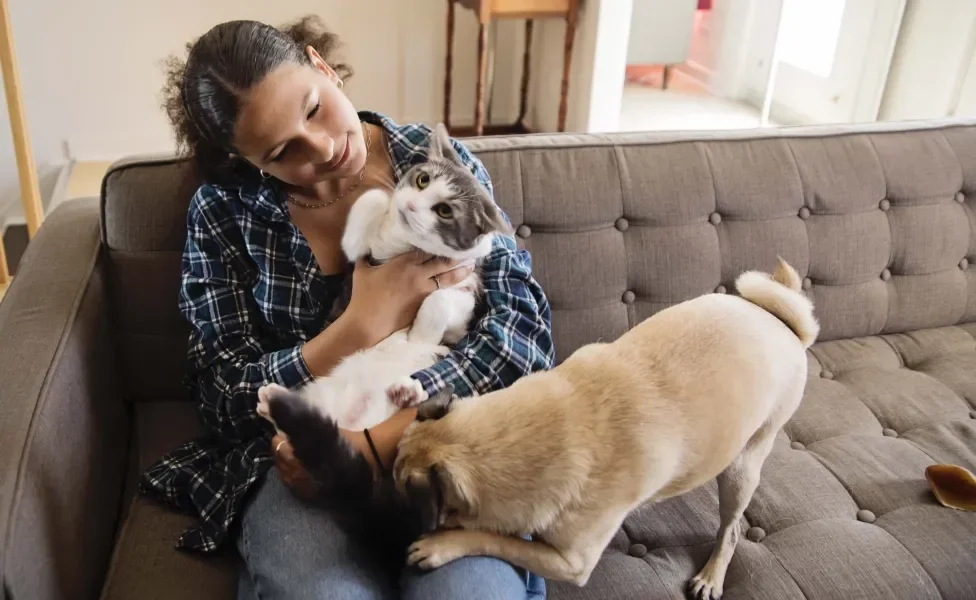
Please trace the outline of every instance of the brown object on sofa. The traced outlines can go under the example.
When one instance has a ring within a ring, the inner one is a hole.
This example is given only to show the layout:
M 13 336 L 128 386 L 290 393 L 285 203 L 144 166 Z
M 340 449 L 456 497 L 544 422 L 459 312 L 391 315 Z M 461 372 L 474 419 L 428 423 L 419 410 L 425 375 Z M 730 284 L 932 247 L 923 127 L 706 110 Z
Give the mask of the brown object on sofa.
M 976 477 L 967 469 L 954 465 L 940 465 L 927 466 L 925 475 L 936 498 L 943 506 L 959 510 L 976 511 Z
M 779 253 L 800 272 L 823 326 L 822 341 L 809 351 L 810 374 L 804 403 L 781 434 L 742 524 L 743 534 L 726 579 L 726 599 L 976 598 L 976 513 L 946 509 L 929 492 L 924 469 L 938 462 L 976 468 L 976 122 L 937 122 L 710 134 L 546 135 L 466 141 L 484 161 L 496 184 L 496 198 L 513 220 L 520 244 L 532 252 L 535 273 L 551 298 L 557 354 L 564 357 L 585 342 L 612 338 L 664 307 L 707 292 L 730 292 L 735 275 L 748 268 L 770 268 Z M 187 329 L 176 307 L 186 207 L 196 186 L 184 162 L 167 159 L 118 164 L 106 177 L 104 199 L 67 202 L 48 217 L 0 308 L 0 578 L 5 599 L 233 599 L 236 559 L 232 551 L 204 559 L 172 549 L 188 519 L 132 493 L 134 479 L 147 463 L 197 432 L 196 411 L 181 386 Z M 637 510 L 618 532 L 585 589 L 550 582 L 551 600 L 682 598 L 685 582 L 706 562 L 718 524 L 716 489 L 713 483 L 695 492 Z

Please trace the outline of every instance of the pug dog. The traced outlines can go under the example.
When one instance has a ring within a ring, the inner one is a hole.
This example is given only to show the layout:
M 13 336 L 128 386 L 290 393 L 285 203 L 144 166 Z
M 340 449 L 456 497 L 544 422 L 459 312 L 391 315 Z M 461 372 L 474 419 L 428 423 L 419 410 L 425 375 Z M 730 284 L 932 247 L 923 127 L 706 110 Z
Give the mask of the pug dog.
M 812 302 L 801 293 L 801 279 L 793 268 L 780 258 L 773 275 L 747 271 L 735 281 L 739 295 L 709 294 L 673 306 L 650 317 L 613 342 L 584 345 L 555 369 L 526 376 L 507 389 L 456 402 L 448 391 L 425 401 L 400 442 L 394 469 L 394 482 L 402 494 L 427 502 L 438 528 L 409 545 L 407 563 L 429 570 L 468 555 L 494 556 L 548 578 L 585 585 L 608 543 L 631 511 L 643 504 L 683 494 L 718 478 L 720 523 L 716 545 L 703 569 L 688 582 L 688 593 L 695 598 L 718 600 L 739 535 L 738 524 L 759 482 L 761 470 L 776 435 L 801 403 L 807 376 L 806 350 L 820 333 Z

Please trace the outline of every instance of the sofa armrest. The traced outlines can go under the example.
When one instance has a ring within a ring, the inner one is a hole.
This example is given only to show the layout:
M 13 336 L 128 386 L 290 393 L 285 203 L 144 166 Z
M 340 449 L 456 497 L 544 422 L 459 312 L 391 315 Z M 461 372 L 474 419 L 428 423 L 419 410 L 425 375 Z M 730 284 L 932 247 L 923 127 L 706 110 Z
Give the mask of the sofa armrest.
M 117 391 L 109 317 L 107 309 L 99 223 L 100 213 L 98 199 L 79 199 L 64 203 L 49 216 L 29 246 L 12 283 L 0 306 L 0 583 L 0 599 L 96 598 L 114 541 L 128 450 L 128 412 Z

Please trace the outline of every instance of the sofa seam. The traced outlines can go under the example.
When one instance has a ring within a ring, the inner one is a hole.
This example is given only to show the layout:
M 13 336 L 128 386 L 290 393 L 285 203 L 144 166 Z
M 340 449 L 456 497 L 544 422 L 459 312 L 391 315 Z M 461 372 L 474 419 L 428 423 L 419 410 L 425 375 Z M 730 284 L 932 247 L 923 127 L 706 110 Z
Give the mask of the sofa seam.
M 714 165 L 707 146 L 698 141 L 695 145 L 700 151 L 705 162 L 713 193 L 713 212 L 717 213 L 719 209 L 718 204 L 718 186 L 715 174 Z M 718 249 L 719 259 L 719 270 L 718 277 L 719 283 L 721 286 L 723 278 L 724 264 L 722 246 L 722 237 L 717 226 L 713 227 L 716 238 L 716 245 Z M 709 222 L 707 218 L 704 222 Z
M 890 191 L 888 177 L 874 141 L 872 135 L 865 135 L 869 145 L 880 169 L 885 184 L 884 199 L 888 199 Z M 894 236 L 894 230 L 891 221 L 891 217 L 885 212 L 885 219 L 889 232 L 889 256 L 885 268 L 890 271 L 893 262 L 895 249 Z M 887 330 L 891 317 L 891 291 L 887 282 L 884 282 L 885 286 L 887 308 L 885 312 L 885 322 L 880 331 L 876 332 L 875 335 L 884 334 Z
M 875 526 L 882 531 L 903 549 L 916 563 L 921 571 L 929 577 L 930 582 L 939 594 L 941 598 L 945 599 L 946 596 L 932 575 L 912 552 L 908 547 L 888 531 L 879 525 Z
M 799 583 L 796 578 L 785 565 L 781 559 L 776 554 L 773 550 L 765 546 L 764 547 L 783 570 L 783 572 L 787 574 L 796 586 L 803 596 L 805 600 L 811 598 Z
M 614 146 L 612 154 L 616 168 L 618 188 L 620 197 L 620 212 L 621 218 L 625 218 L 626 208 L 626 204 L 624 196 L 624 188 L 622 168 L 623 162 L 619 156 L 620 150 L 619 146 Z M 631 305 L 625 307 L 628 329 L 633 328 L 636 317 L 636 309 Z M 630 269 L 625 267 L 624 280 L 624 286 L 625 290 L 632 290 Z M 623 255 L 625 266 L 628 261 L 627 245 L 623 238 L 623 232 L 621 232 L 621 241 L 623 248 Z
M 27 435 L 22 447 L 12 492 L 10 509 L 7 518 L 10 524 L 3 542 L 2 564 L 0 564 L 0 573 L 6 573 L 8 550 L 17 528 L 16 521 L 13 519 L 22 496 L 26 464 L 31 444 L 36 433 L 39 416 L 46 406 L 52 375 L 65 351 L 66 343 L 72 332 L 99 260 L 102 243 L 97 241 L 84 277 L 80 283 L 69 314 L 59 336 L 57 346 L 42 380 L 37 399 L 28 424 Z

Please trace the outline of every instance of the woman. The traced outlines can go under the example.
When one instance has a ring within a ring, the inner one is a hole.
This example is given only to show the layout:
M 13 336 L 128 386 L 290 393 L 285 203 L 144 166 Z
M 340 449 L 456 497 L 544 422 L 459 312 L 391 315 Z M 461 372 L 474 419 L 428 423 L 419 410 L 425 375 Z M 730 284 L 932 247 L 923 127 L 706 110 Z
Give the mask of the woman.
M 470 273 L 470 267 L 409 253 L 379 267 L 357 264 L 351 276 L 352 292 L 348 307 L 333 319 L 333 305 L 347 276 L 339 243 L 348 211 L 360 194 L 373 187 L 389 189 L 412 164 L 425 160 L 429 129 L 422 125 L 400 126 L 377 113 L 357 112 L 341 90 L 349 68 L 331 60 L 337 39 L 308 18 L 282 31 L 257 22 L 236 21 L 218 25 L 192 44 L 186 61 L 171 64 L 166 106 L 182 148 L 191 155 L 204 182 L 189 204 L 180 307 L 192 327 L 187 385 L 199 404 L 208 436 L 177 449 L 148 469 L 141 490 L 200 517 L 200 526 L 182 534 L 178 547 L 212 552 L 233 538 L 244 560 L 238 598 L 373 599 L 399 597 L 433 600 L 444 598 L 531 598 L 545 595 L 540 579 L 493 558 L 466 558 L 429 573 L 387 573 L 323 511 L 311 510 L 294 496 L 308 484 L 285 439 L 269 440 L 272 430 L 255 414 L 257 388 L 271 381 L 291 388 L 328 373 L 343 357 L 374 344 L 412 321 L 423 299 L 439 286 L 455 284 Z M 549 305 L 531 274 L 529 257 L 509 238 L 499 239 L 483 267 L 487 301 L 468 334 L 443 361 L 415 375 L 430 395 L 450 383 L 461 397 L 508 386 L 525 374 L 553 365 Z M 381 460 L 390 466 L 403 429 L 414 419 L 415 410 L 404 410 L 370 430 Z M 455 140 L 460 157 L 490 191 L 492 186 L 484 166 Z M 346 431 L 347 439 L 361 451 L 366 446 L 363 432 Z

